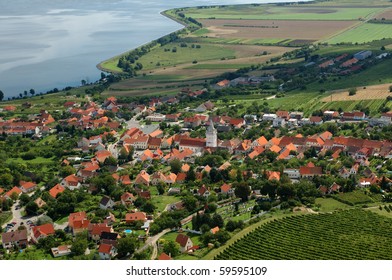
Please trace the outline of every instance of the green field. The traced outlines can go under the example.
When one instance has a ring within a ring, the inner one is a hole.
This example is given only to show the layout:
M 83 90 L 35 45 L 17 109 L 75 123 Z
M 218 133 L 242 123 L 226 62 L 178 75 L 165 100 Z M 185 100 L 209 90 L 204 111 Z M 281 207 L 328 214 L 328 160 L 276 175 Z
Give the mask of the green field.
M 237 69 L 247 67 L 252 65 L 250 64 L 197 64 L 187 67 L 184 68 L 187 69 Z
M 320 206 L 319 211 L 322 212 L 329 212 L 337 210 L 344 210 L 350 207 L 348 205 L 338 201 L 332 198 L 317 198 L 315 201 L 315 205 L 319 205 Z
M 153 186 L 151 188 L 150 186 L 151 196 L 152 194 L 151 202 L 157 207 L 156 210 L 156 211 L 161 212 L 165 209 L 168 204 L 172 204 L 177 202 L 181 200 L 177 197 L 173 196 L 169 196 L 165 194 L 163 195 L 158 195 L 157 187 Z
M 6 212 L 4 212 L 0 213 L 0 226 L 1 226 L 6 223 L 10 221 L 12 218 L 12 213 L 8 211 Z
M 315 6 L 288 6 L 284 7 L 272 5 L 237 5 L 235 6 L 216 6 L 209 8 L 192 8 L 185 10 L 186 16 L 198 19 L 214 18 L 219 19 L 261 19 L 284 20 L 356 20 L 360 18 L 368 18 L 373 15 L 382 11 L 380 8 L 368 8 L 355 7 L 351 8 L 347 7 L 335 7 L 331 8 Z
M 231 58 L 235 57 L 235 51 L 224 47 L 220 45 L 204 44 L 201 45 L 201 48 L 191 48 L 191 44 L 186 47 L 180 47 L 180 43 L 171 43 L 161 47 L 155 48 L 147 54 L 143 56 L 138 60 L 143 66 L 143 70 L 149 70 L 157 68 L 157 63 L 161 63 L 159 67 L 163 67 L 174 66 L 179 64 L 188 63 L 192 63 L 194 60 L 199 61 L 204 61 L 224 58 Z M 173 53 L 172 49 L 175 47 L 177 51 Z M 169 49 L 169 51 L 165 51 L 165 49 Z
M 354 205 L 370 203 L 374 202 L 369 196 L 360 191 L 355 191 L 346 193 L 341 193 L 331 196 L 338 201 L 339 201 L 348 205 L 354 206 Z
M 357 209 L 328 214 L 318 214 L 298 215 L 272 221 L 258 228 L 227 248 L 214 259 L 221 260 L 258 260 L 262 259 L 289 260 L 316 260 L 331 259 L 335 260 L 364 259 L 372 260 L 381 259 L 391 259 L 392 237 L 389 233 L 392 229 L 391 219 L 371 212 Z
M 347 43 L 358 43 L 360 44 L 370 42 L 376 40 L 380 40 L 386 38 L 392 38 L 392 24 L 382 24 L 364 23 L 352 29 L 347 30 L 347 31 L 340 34 L 325 41 L 330 44 Z

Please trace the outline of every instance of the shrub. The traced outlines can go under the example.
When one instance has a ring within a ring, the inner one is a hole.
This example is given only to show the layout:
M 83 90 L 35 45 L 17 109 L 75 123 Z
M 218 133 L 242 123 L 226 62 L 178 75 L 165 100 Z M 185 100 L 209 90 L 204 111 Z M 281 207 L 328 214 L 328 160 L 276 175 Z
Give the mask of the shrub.
M 352 96 L 356 94 L 357 92 L 356 88 L 351 88 L 349 91 L 349 96 Z

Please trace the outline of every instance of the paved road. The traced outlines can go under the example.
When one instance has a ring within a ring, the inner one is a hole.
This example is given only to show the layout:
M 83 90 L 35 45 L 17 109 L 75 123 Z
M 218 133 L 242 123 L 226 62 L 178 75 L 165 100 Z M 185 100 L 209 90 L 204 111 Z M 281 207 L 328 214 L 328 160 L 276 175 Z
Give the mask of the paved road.
M 148 238 L 144 245 L 135 252 L 139 253 L 145 250 L 150 246 L 156 246 L 156 242 L 165 234 L 171 231 L 171 229 L 166 229 L 161 232 L 153 236 Z M 151 259 L 155 259 L 157 257 L 152 258 L 153 256 L 151 258 Z M 155 251 L 155 256 L 157 253 L 157 251 Z M 154 254 L 154 249 L 153 252 Z
M 11 221 L 11 222 L 15 222 L 17 224 L 10 230 L 16 230 L 19 226 L 23 224 L 24 225 L 29 229 L 29 226 L 25 223 L 29 220 L 33 222 L 35 225 L 37 222 L 37 220 L 43 215 L 33 216 L 22 216 L 22 214 L 23 208 L 17 209 L 16 208 L 17 204 L 18 206 L 20 202 L 18 199 L 13 205 L 11 208 L 12 216 L 13 217 Z M 6 224 L 4 224 L 3 227 L 4 229 L 6 226 Z
M 140 128 L 141 126 L 140 127 L 140 122 L 137 120 L 136 119 L 140 114 L 140 113 L 136 115 L 132 118 L 132 119 L 126 122 L 127 126 L 128 129 L 135 128 Z

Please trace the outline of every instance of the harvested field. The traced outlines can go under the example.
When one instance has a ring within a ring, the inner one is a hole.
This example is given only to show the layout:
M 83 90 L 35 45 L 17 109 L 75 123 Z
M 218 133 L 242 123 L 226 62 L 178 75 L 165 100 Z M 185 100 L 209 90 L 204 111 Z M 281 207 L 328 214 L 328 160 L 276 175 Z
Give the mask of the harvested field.
M 210 38 L 241 38 L 245 39 L 268 38 L 280 38 L 296 40 L 318 40 L 327 37 L 329 37 L 338 32 L 356 24 L 356 21 L 298 21 L 276 20 L 223 20 L 208 19 L 199 21 L 210 31 L 206 35 Z
M 392 9 L 391 9 L 389 10 L 388 10 L 380 14 L 379 14 L 374 18 L 379 19 L 385 18 L 387 20 L 392 20 Z
M 236 5 L 234 6 L 216 6 L 202 9 L 196 8 L 190 8 L 185 11 L 186 16 L 198 19 L 214 18 L 219 19 L 262 19 L 285 20 L 357 20 L 360 18 L 368 18 L 373 15 L 382 11 L 382 8 L 378 7 L 369 7 L 365 8 L 361 6 L 353 7 L 336 7 L 306 6 L 288 6 L 266 5 Z
M 365 88 L 367 89 L 362 88 L 358 88 L 356 94 L 352 96 L 349 96 L 349 94 L 347 90 L 342 92 L 334 93 L 332 96 L 332 101 L 347 101 L 362 100 L 381 99 L 385 99 L 389 96 L 392 96 L 392 94 L 389 89 L 389 88 L 392 84 L 382 84 L 380 85 L 369 86 Z M 331 96 L 322 99 L 323 102 L 331 102 Z

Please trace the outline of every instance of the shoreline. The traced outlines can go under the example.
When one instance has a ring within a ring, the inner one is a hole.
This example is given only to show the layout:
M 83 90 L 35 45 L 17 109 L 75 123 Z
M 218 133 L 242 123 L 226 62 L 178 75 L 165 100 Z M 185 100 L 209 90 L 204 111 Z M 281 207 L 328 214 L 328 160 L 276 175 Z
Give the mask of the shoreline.
M 102 61 L 96 65 L 97 69 L 103 72 L 114 74 L 124 74 L 124 72 L 122 71 L 116 71 L 108 69 L 103 66 L 103 64 L 122 57 L 123 56 L 131 52 L 136 49 L 144 46 L 149 44 L 155 40 L 157 40 L 174 32 L 177 32 L 184 29 L 188 27 L 188 24 L 185 23 L 174 17 L 170 16 L 167 12 L 174 9 L 167 9 L 169 10 L 164 10 L 158 13 L 161 15 L 167 18 L 176 22 L 181 25 L 182 25 L 182 27 L 178 29 L 171 32 L 165 34 L 158 38 L 140 45 L 135 48 L 126 51 L 120 54 L 114 56 L 108 59 Z

